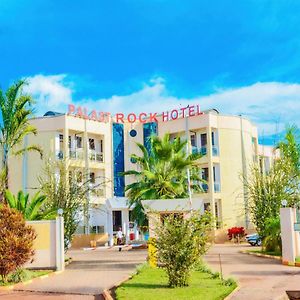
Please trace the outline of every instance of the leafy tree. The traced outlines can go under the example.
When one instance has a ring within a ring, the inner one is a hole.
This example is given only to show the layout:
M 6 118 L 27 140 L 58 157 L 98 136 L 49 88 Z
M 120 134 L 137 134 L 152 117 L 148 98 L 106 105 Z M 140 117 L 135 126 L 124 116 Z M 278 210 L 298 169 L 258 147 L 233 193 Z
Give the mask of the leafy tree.
M 51 209 L 45 210 L 43 206 L 44 206 L 47 200 L 45 195 L 42 195 L 38 192 L 33 196 L 31 200 L 29 200 L 29 194 L 24 194 L 22 190 L 18 192 L 17 196 L 14 196 L 9 190 L 5 190 L 5 197 L 8 207 L 16 209 L 21 212 L 26 220 L 43 220 L 54 219 L 57 213 L 55 209 Z
M 40 190 L 47 197 L 47 201 L 45 207 L 50 210 L 63 209 L 64 225 L 64 245 L 66 252 L 71 243 L 80 221 L 80 215 L 83 213 L 87 214 L 87 199 L 88 193 L 97 193 L 100 185 L 104 184 L 104 180 L 101 184 L 91 187 L 89 176 L 86 175 L 84 183 L 79 183 L 75 180 L 70 180 L 69 176 L 69 172 L 65 161 L 53 162 L 47 161 L 44 170 L 44 174 L 39 179 L 41 187 Z
M 36 145 L 32 145 L 23 147 L 23 139 L 29 134 L 37 134 L 36 128 L 29 123 L 29 119 L 33 114 L 33 101 L 31 96 L 22 93 L 22 89 L 25 84 L 25 80 L 20 80 L 8 88 L 6 92 L 0 91 L 0 112 L 2 117 L 2 121 L 0 127 L 1 134 L 0 137 L 0 144 L 2 156 L 2 167 L 4 179 L 4 185 L 2 188 L 1 197 L 2 201 L 4 197 L 4 190 L 9 188 L 9 165 L 8 163 L 10 155 L 18 155 L 22 154 L 26 151 L 37 151 L 42 154 L 40 147 Z
M 6 282 L 9 274 L 19 268 L 23 265 L 30 260 L 30 258 L 34 255 L 34 251 L 32 250 L 33 242 L 36 237 L 35 232 L 31 226 L 26 225 L 25 221 L 21 213 L 4 205 L 0 205 L 0 210 L 0 274 L 2 278 L 2 281 Z
M 200 170 L 196 162 L 201 156 L 201 154 L 186 154 L 186 148 L 187 142 L 182 140 L 178 137 L 174 141 L 170 141 L 170 137 L 168 133 L 162 138 L 153 135 L 150 139 L 151 151 L 148 151 L 144 145 L 137 143 L 138 148 L 141 150 L 142 156 L 135 155 L 131 155 L 132 159 L 138 164 L 138 170 L 130 170 L 123 173 L 125 176 L 129 175 L 134 176 L 135 180 L 134 182 L 126 186 L 127 195 L 129 200 L 129 205 L 133 207 L 133 218 L 137 221 L 140 226 L 145 224 L 146 219 L 141 201 L 147 199 L 164 199 L 183 198 L 188 197 L 188 183 L 187 170 L 190 169 L 191 190 L 198 192 L 202 191 L 200 183 L 202 180 L 200 176 Z
M 285 138 L 277 145 L 280 150 L 280 158 L 276 159 L 268 172 L 264 173 L 257 164 L 251 167 L 251 173 L 249 177 L 244 179 L 244 183 L 247 188 L 249 200 L 249 207 L 253 222 L 256 226 L 258 232 L 264 240 L 269 235 L 268 224 L 268 220 L 272 220 L 278 218 L 282 200 L 287 200 L 288 206 L 297 206 L 300 202 L 300 176 L 299 168 L 300 148 L 298 142 L 296 133 L 297 131 L 296 127 L 288 127 L 286 133 Z
M 210 214 L 206 213 L 202 215 L 198 212 L 193 212 L 189 218 L 184 218 L 181 215 L 171 214 L 165 217 L 163 221 L 156 224 L 155 231 L 155 239 L 151 240 L 157 250 L 156 256 L 167 274 L 170 287 L 180 287 L 188 285 L 190 273 L 193 268 L 201 263 L 201 259 L 208 249 L 208 242 L 211 238 L 210 232 L 212 228 L 212 219 Z

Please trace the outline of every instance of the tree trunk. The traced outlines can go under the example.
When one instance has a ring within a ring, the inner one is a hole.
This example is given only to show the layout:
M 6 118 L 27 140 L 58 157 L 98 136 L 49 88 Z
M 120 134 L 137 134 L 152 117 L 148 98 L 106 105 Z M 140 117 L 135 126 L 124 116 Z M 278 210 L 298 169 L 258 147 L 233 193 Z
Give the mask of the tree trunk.
M 4 195 L 4 191 L 9 188 L 8 175 L 9 175 L 8 158 L 8 152 L 6 146 L 4 146 L 3 153 L 2 165 L 2 169 L 4 172 L 4 176 L 3 181 L 4 187 L 2 187 L 0 195 L 0 203 L 6 203 L 6 201 Z

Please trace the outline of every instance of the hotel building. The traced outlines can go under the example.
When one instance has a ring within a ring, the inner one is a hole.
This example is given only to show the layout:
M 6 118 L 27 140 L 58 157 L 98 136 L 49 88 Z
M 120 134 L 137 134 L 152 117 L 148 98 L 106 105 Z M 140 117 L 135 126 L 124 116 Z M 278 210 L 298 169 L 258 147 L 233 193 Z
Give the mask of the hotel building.
M 43 148 L 44 154 L 44 159 L 40 159 L 39 153 L 27 153 L 19 158 L 12 158 L 10 162 L 10 186 L 13 192 L 17 193 L 21 189 L 32 194 L 39 188 L 38 176 L 42 176 L 46 158 L 65 162 L 71 180 L 82 181 L 84 174 L 88 174 L 92 184 L 99 187 L 96 194 L 89 195 L 89 226 L 85 228 L 85 232 L 104 233 L 108 234 L 111 243 L 113 234 L 121 226 L 128 239 L 131 231 L 137 232 L 137 228 L 130 222 L 130 210 L 127 205 L 125 187 L 134 178 L 120 176 L 120 172 L 137 168 L 136 164 L 130 157 L 133 153 L 141 155 L 135 143 L 141 143 L 149 148 L 149 137 L 154 134 L 160 136 L 169 133 L 172 140 L 178 136 L 184 139 L 188 138 L 190 152 L 203 154 L 202 158 L 198 160 L 202 178 L 208 183 L 202 185 L 204 192 L 200 194 L 192 194 L 193 201 L 202 201 L 204 210 L 210 208 L 217 220 L 217 226 L 221 231 L 233 226 L 251 227 L 250 217 L 247 208 L 247 195 L 242 182 L 242 177 L 249 177 L 249 168 L 251 164 L 259 159 L 263 170 L 267 170 L 272 162 L 273 153 L 270 147 L 258 145 L 257 127 L 247 119 L 239 116 L 222 115 L 216 110 L 212 109 L 203 113 L 188 117 L 165 120 L 162 115 L 157 117 L 157 122 L 148 122 L 144 119 L 136 122 L 116 122 L 115 118 L 109 117 L 103 122 L 84 118 L 74 115 L 48 112 L 43 116 L 32 119 L 30 123 L 37 128 L 38 134 L 34 136 L 27 136 L 24 141 L 24 145 L 37 144 Z M 84 232 L 83 221 L 78 232 Z M 99 186 L 104 180 L 105 184 Z

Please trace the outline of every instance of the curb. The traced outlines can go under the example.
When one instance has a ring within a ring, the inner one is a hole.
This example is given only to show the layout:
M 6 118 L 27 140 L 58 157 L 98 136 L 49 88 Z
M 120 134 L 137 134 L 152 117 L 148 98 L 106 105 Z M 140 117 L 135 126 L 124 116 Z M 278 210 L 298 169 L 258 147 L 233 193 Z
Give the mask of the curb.
M 241 250 L 240 253 L 246 254 L 254 256 L 259 257 L 269 258 L 281 261 L 282 263 L 282 265 L 289 266 L 300 267 L 300 262 L 295 262 L 283 261 L 281 256 L 274 256 L 266 254 L 251 252 L 246 251 L 248 250 Z
M 227 296 L 222 300 L 229 300 L 239 291 L 241 287 L 237 285 L 237 287 Z
M 114 300 L 116 299 L 112 297 L 111 292 L 112 290 L 117 288 L 118 287 L 123 283 L 127 281 L 137 274 L 136 270 L 134 273 L 121 280 L 108 289 L 104 289 L 102 293 L 103 298 L 106 300 Z
M 281 262 L 282 258 L 281 256 L 274 256 L 266 254 L 251 252 L 249 252 L 245 250 L 240 250 L 239 253 L 241 253 L 250 255 L 258 257 L 271 258 L 271 259 L 280 260 Z
M 15 290 L 22 290 L 18 288 L 22 285 L 27 285 L 33 282 L 38 280 L 42 280 L 49 277 L 50 276 L 61 274 L 64 271 L 55 271 L 53 272 L 49 272 L 51 273 L 40 276 L 34 278 L 23 282 L 19 282 L 11 285 L 5 286 L 0 286 L 0 291 Z

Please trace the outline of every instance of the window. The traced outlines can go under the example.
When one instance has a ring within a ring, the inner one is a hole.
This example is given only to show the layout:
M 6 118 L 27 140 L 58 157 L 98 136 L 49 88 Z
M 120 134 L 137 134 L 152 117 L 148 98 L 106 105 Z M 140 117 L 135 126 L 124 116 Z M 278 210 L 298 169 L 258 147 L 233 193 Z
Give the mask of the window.
M 202 174 L 202 179 L 208 181 L 209 177 L 208 170 L 208 168 L 202 168 L 202 172 L 201 176 Z
M 63 134 L 59 134 L 59 142 L 62 143 L 63 143 Z
M 77 148 L 82 148 L 82 137 L 78 136 L 76 136 L 76 142 Z
M 211 132 L 212 140 L 212 146 L 215 146 L 215 133 L 213 132 Z
M 95 150 L 95 143 L 94 139 L 90 138 L 89 141 L 89 149 L 94 150 Z
M 103 153 L 103 140 L 100 140 L 100 153 Z
M 95 183 L 95 174 L 96 173 L 92 172 L 90 174 L 90 181 L 91 183 Z
M 207 134 L 205 133 L 203 134 L 201 134 L 201 146 L 204 147 L 207 145 Z
M 194 147 L 198 146 L 197 145 L 196 140 L 196 134 L 191 134 L 193 135 L 190 135 L 191 142 L 191 146 Z
M 70 150 L 71 148 L 71 136 L 69 136 L 68 139 L 68 146 Z

